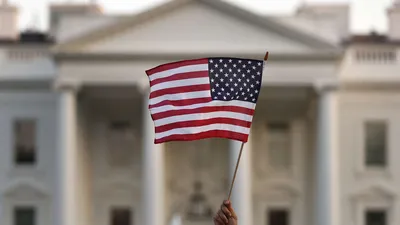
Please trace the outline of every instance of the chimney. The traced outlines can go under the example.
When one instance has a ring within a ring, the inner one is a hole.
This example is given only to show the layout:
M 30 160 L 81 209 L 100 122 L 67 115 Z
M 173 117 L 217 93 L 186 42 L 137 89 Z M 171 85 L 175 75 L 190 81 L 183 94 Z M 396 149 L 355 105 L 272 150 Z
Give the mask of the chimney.
M 389 8 L 388 13 L 389 27 L 389 31 L 388 33 L 389 39 L 394 40 L 400 40 L 400 0 L 395 0 L 391 8 Z
M 0 0 L 0 39 L 7 40 L 14 40 L 18 39 L 19 32 L 18 29 L 18 11 L 17 7 L 8 4 L 7 0 Z
M 89 3 L 81 3 L 83 4 L 75 3 L 69 3 L 55 4 L 50 6 L 50 35 L 54 37 L 55 37 L 57 33 L 57 29 L 62 18 L 63 17 L 74 16 L 91 15 L 102 14 L 103 12 L 102 8 L 94 1 L 91 0 Z

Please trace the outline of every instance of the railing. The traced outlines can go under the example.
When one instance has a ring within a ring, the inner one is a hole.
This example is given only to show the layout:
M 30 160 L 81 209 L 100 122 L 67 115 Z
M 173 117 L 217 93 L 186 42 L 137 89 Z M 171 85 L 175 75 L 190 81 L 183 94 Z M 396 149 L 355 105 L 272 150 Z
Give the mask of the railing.
M 356 62 L 361 63 L 386 64 L 392 64 L 397 62 L 397 53 L 395 49 L 391 50 L 371 49 L 361 49 L 355 51 L 355 55 L 354 55 Z
M 11 61 L 28 61 L 40 58 L 44 58 L 49 56 L 49 54 L 48 50 L 39 49 L 35 49 L 29 50 L 25 49 L 21 50 L 20 49 L 16 50 L 9 50 L 8 53 L 8 59 Z

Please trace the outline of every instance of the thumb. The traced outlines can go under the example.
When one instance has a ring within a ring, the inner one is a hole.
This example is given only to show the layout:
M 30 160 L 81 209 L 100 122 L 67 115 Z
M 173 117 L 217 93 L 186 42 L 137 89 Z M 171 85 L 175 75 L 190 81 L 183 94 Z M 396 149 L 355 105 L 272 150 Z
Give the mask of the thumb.
M 232 204 L 230 200 L 226 200 L 225 202 L 224 200 L 224 204 L 232 214 L 232 215 L 236 220 L 237 218 L 237 216 L 235 211 L 232 206 Z

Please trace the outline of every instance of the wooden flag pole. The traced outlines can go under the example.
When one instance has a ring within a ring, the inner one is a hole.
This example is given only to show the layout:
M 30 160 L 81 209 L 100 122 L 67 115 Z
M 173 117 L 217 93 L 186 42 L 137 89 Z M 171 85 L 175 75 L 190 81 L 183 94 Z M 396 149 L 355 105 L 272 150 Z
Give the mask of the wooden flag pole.
M 245 143 L 243 142 L 242 142 L 238 158 L 237 160 L 235 169 L 232 181 L 230 187 L 229 193 L 228 196 L 228 200 L 230 200 L 231 196 L 234 183 L 236 178 L 237 172 L 239 165 L 243 149 Z M 268 60 L 269 52 L 266 52 L 264 59 L 264 63 Z

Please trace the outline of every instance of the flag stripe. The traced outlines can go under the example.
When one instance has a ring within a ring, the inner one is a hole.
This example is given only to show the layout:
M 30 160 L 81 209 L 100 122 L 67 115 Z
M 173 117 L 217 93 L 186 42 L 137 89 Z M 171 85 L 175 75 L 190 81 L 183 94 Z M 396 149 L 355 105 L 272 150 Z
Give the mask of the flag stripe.
M 245 121 L 252 121 L 252 116 L 245 114 L 233 112 L 217 112 L 201 113 L 201 118 L 202 120 L 206 119 L 217 118 L 226 118 L 237 119 Z M 185 114 L 181 115 L 177 115 L 157 120 L 154 120 L 155 126 L 159 126 L 171 123 L 187 121 L 195 120 L 198 119 L 199 115 L 197 114 Z
M 190 114 L 195 114 L 213 112 L 219 112 L 217 111 L 226 112 L 233 112 L 246 114 L 252 116 L 254 113 L 254 109 L 245 108 L 236 106 L 205 106 L 207 107 L 203 107 L 192 109 L 185 109 L 171 110 L 158 113 L 153 113 L 153 120 L 157 120 L 177 115 Z
M 195 65 L 204 64 L 208 64 L 208 59 L 206 58 L 202 58 L 204 59 L 199 59 L 187 60 L 170 63 L 164 64 L 156 67 L 152 69 L 146 71 L 146 74 L 150 76 L 156 73 L 172 69 L 185 66 Z
M 197 134 L 203 132 L 215 130 L 232 131 L 230 132 L 240 133 L 248 135 L 250 131 L 250 128 L 239 126 L 228 124 L 221 124 L 217 123 L 219 124 L 212 124 L 203 126 L 195 127 L 178 128 L 163 132 L 157 133 L 155 134 L 155 138 L 158 139 L 173 135 L 193 134 Z
M 150 86 L 152 87 L 155 85 L 162 83 L 171 81 L 189 79 L 194 78 L 198 78 L 205 77 L 209 79 L 209 76 L 208 71 L 196 71 L 192 72 L 181 73 L 173 75 L 172 75 L 168 77 L 162 78 L 157 79 L 150 82 Z
M 169 100 L 165 100 L 156 104 L 150 105 L 149 106 L 150 109 L 163 106 L 188 106 L 193 104 L 197 104 L 210 102 L 212 101 L 211 97 L 203 97 L 205 98 L 189 99 L 177 100 L 173 101 Z
M 153 107 L 151 108 L 151 112 L 153 115 L 164 112 L 172 110 L 177 110 L 194 109 L 204 107 L 225 106 L 223 107 L 231 106 L 235 106 L 250 109 L 255 109 L 256 104 L 250 102 L 234 100 L 230 101 L 211 101 L 210 99 L 204 103 L 197 103 L 193 102 L 192 104 L 186 105 L 165 105 L 157 107 Z
M 186 121 L 182 122 L 172 123 L 156 127 L 156 133 L 158 133 L 168 131 L 177 128 L 197 127 L 202 126 L 219 123 L 222 124 L 228 124 L 250 128 L 251 124 L 251 122 L 234 119 L 226 118 L 211 118 L 213 119 L 198 120 Z
M 159 144 L 164 142 L 173 141 L 189 141 L 202 139 L 209 138 L 226 138 L 235 140 L 243 142 L 247 142 L 248 138 L 248 134 L 236 133 L 236 132 L 221 130 L 211 130 L 213 131 L 209 131 L 193 134 L 181 134 L 168 136 L 163 138 L 155 139 L 155 144 Z
M 165 71 L 161 71 L 153 74 L 149 76 L 149 80 L 152 81 L 157 79 L 169 77 L 175 74 L 182 73 L 192 72 L 197 71 L 207 71 L 208 73 L 208 64 L 199 64 L 197 65 L 191 65 L 179 67 L 171 69 Z
M 166 100 L 173 101 L 177 101 L 183 99 L 189 100 L 190 99 L 205 98 L 207 97 L 211 99 L 211 96 L 210 91 L 206 90 L 208 91 L 201 91 L 189 92 L 174 94 L 167 94 L 162 96 L 149 99 L 149 104 L 152 105 L 156 105 L 156 104 Z
M 150 95 L 150 99 L 162 96 L 169 94 L 176 94 L 192 92 L 199 91 L 208 91 L 209 93 L 210 87 L 209 83 L 201 84 L 185 85 L 184 86 L 185 82 L 181 82 L 182 84 L 182 86 L 167 88 L 155 91 L 152 91 Z
M 162 83 L 155 85 L 150 89 L 152 93 L 153 92 L 154 92 L 170 88 L 179 87 L 189 86 L 193 85 L 208 84 L 209 89 L 207 90 L 210 90 L 209 79 L 208 77 L 204 78 L 198 78 L 188 79 L 178 80 L 167 82 Z

